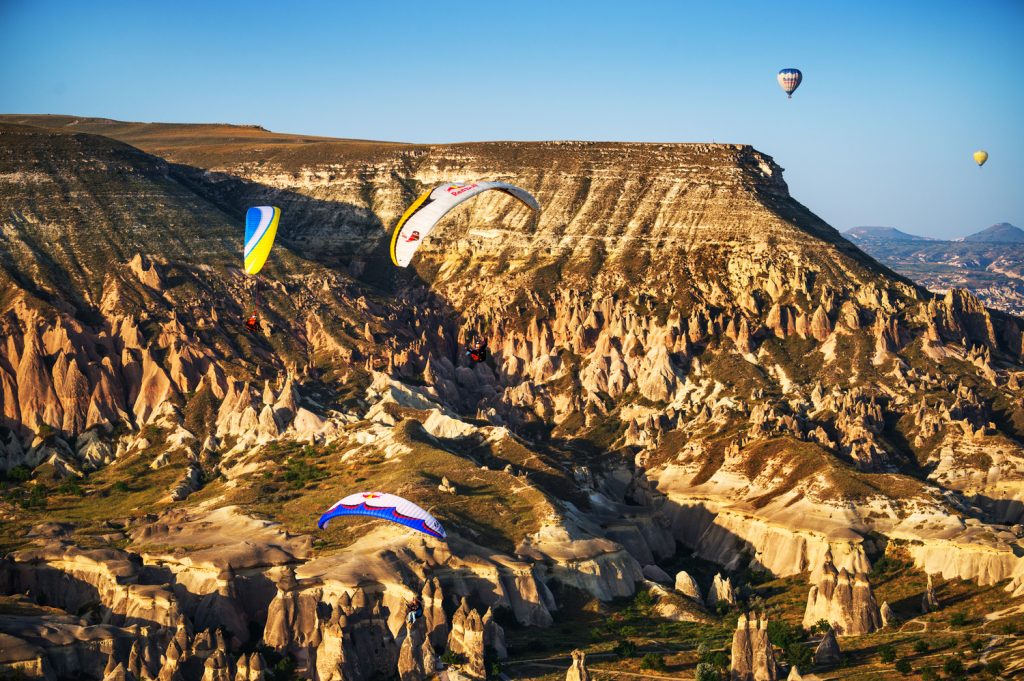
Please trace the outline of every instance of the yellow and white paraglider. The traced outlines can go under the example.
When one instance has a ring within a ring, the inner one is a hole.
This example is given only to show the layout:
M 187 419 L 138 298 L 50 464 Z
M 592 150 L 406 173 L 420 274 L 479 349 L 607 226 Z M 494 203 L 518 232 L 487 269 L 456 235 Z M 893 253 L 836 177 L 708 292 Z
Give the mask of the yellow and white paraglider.
M 973 153 L 973 158 L 979 167 L 984 165 L 988 158 L 988 153 L 983 150 L 978 150 Z
M 526 190 L 504 182 L 482 182 L 466 183 L 456 182 L 443 184 L 425 192 L 406 210 L 394 230 L 390 250 L 391 259 L 396 266 L 404 267 L 408 266 L 415 253 L 440 220 L 456 206 L 485 191 L 494 190 L 502 192 L 520 201 L 534 211 L 540 211 L 539 202 Z
M 250 207 L 246 214 L 245 237 L 243 255 L 245 271 L 247 275 L 254 277 L 261 271 L 268 258 L 274 243 L 282 210 L 276 207 L 266 206 Z M 255 308 L 245 322 L 245 326 L 251 331 L 259 332 L 261 328 L 258 312 Z M 252 307 L 257 308 L 259 299 L 258 290 L 258 280 L 253 284 L 256 288 Z

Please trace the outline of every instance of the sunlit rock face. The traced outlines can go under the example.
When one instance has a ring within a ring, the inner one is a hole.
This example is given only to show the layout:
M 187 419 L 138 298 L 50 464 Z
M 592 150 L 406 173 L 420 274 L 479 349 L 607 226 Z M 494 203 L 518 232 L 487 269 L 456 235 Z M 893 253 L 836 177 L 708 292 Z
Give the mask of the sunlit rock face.
M 264 660 L 236 656 L 252 639 L 293 657 L 305 675 L 328 679 L 425 674 L 445 645 L 464 649 L 467 675 L 482 674 L 484 655 L 501 653 L 500 610 L 524 626 L 549 626 L 565 588 L 604 602 L 633 595 L 646 576 L 670 582 L 658 566 L 682 545 L 721 570 L 704 597 L 709 607 L 740 600 L 731 578 L 744 569 L 810 577 L 807 618 L 831 620 L 839 633 L 867 633 L 883 623 L 864 575 L 883 552 L 898 550 L 923 571 L 1024 592 L 1024 566 L 1013 524 L 1021 522 L 1024 419 L 1023 323 L 957 290 L 936 298 L 875 263 L 791 197 L 776 162 L 748 146 L 695 144 L 498 143 L 432 146 L 302 139 L 222 126 L 202 126 L 182 135 L 158 126 L 81 121 L 69 132 L 0 123 L 0 198 L 13 209 L 0 220 L 0 470 L 36 470 L 28 485 L 82 480 L 84 498 L 121 509 L 118 487 L 155 474 L 160 486 L 142 508 L 46 528 L 39 512 L 0 508 L 0 522 L 25 523 L 22 548 L 0 567 L 0 588 L 71 610 L 95 599 L 114 628 L 158 627 L 167 660 L 181 660 L 179 677 L 262 678 Z M 484 195 L 451 213 L 406 271 L 393 269 L 385 251 L 389 229 L 412 198 L 438 182 L 508 180 L 534 193 L 544 209 L 536 218 L 505 197 Z M 434 509 L 450 533 L 442 543 L 379 524 L 315 531 L 315 513 L 357 482 L 347 471 L 368 470 Z M 245 207 L 269 202 L 284 209 L 279 246 L 258 285 L 240 273 L 239 226 Z M 776 678 L 762 620 L 755 617 L 738 628 L 734 658 L 745 678 Z M 656 606 L 676 619 L 702 619 L 700 587 L 679 574 L 676 593 L 658 586 Z M 88 668 L 90 677 L 139 675 L 149 653 L 132 645 Z M 424 602 L 423 631 L 404 632 L 406 603 L 418 593 Z M 488 337 L 492 357 L 473 365 L 463 351 L 473 333 Z M 240 322 L 258 304 L 265 329 L 253 335 Z M 215 620 L 225 628 L 223 644 L 208 629 Z

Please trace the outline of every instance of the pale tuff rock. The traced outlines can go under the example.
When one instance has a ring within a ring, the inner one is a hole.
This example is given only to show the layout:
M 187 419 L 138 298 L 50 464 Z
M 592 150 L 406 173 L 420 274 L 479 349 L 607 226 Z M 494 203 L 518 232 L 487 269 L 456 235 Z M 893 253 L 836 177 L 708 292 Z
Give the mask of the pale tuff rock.
M 451 652 L 464 657 L 466 661 L 462 668 L 463 673 L 472 678 L 486 679 L 485 656 L 485 634 L 482 618 L 476 610 L 469 607 L 467 601 L 464 597 L 460 606 L 453 615 L 447 648 Z
M 841 661 L 841 651 L 834 630 L 828 630 L 819 643 L 814 653 L 814 661 L 816 665 L 829 666 L 833 666 L 837 664 Z
M 105 549 L 85 551 L 56 543 L 48 543 L 40 547 L 22 550 L 12 554 L 13 562 L 10 569 L 11 592 L 26 593 L 31 599 L 72 612 L 77 612 L 99 600 L 105 616 L 114 624 L 139 623 L 169 626 L 176 622 L 180 614 L 179 604 L 175 595 L 165 587 L 139 584 L 139 565 L 126 553 L 112 549 Z
M 671 584 L 673 579 L 663 570 L 656 565 L 648 564 L 643 567 L 642 573 L 645 578 L 661 584 Z
M 586 652 L 576 649 L 571 652 L 572 659 L 572 663 L 567 673 L 565 681 L 591 681 L 592 678 L 586 666 Z
M 344 681 L 355 677 L 357 667 L 356 654 L 347 613 L 352 611 L 351 601 L 337 603 L 331 614 L 330 620 L 322 625 L 320 642 L 316 650 L 316 667 L 317 677 L 323 681 Z
M 899 621 L 895 613 L 887 601 L 880 606 L 880 615 L 883 627 L 894 627 L 898 625 Z
M 484 630 L 484 640 L 485 650 L 490 651 L 496 660 L 503 660 L 508 658 L 507 647 L 503 628 L 494 620 L 493 609 L 489 607 L 482 618 L 482 622 Z
M 717 573 L 709 590 L 706 601 L 709 608 L 716 608 L 720 602 L 730 606 L 736 605 L 736 600 L 734 588 L 729 577 L 722 577 L 722 573 Z
M 442 477 L 441 482 L 438 487 L 439 491 L 450 494 L 457 494 L 456 487 L 449 481 L 447 477 Z
M 699 604 L 703 604 L 703 600 L 699 586 L 695 580 L 685 571 L 681 571 L 676 575 L 675 584 L 675 590 L 690 598 Z
M 227 655 L 220 649 L 216 649 L 205 661 L 202 681 L 232 681 L 232 677 L 230 665 Z
M 267 621 L 264 631 L 264 642 L 269 646 L 285 652 L 294 647 L 318 646 L 320 639 L 320 633 L 318 625 L 317 606 L 319 600 L 317 594 L 301 590 L 295 578 L 294 570 L 288 566 L 277 585 L 277 594 L 268 608 Z
M 792 666 L 786 678 L 786 681 L 803 681 L 804 677 L 800 673 L 796 666 Z
M 447 618 L 443 608 L 443 601 L 444 597 L 440 583 L 436 577 L 431 577 L 424 584 L 421 594 L 421 600 L 424 610 L 423 618 L 428 639 L 432 647 L 437 650 L 444 650 L 447 644 L 449 628 Z
M 247 656 L 243 654 L 239 658 L 237 662 L 234 681 L 263 681 L 267 678 L 265 661 L 260 653 L 254 652 Z
M 418 618 L 414 624 L 406 624 L 397 664 L 398 675 L 401 681 L 424 681 L 432 676 L 436 671 L 436 655 L 426 637 L 426 632 L 423 618 Z
M 922 602 L 921 609 L 922 613 L 929 613 L 937 610 L 941 607 L 936 595 L 932 579 L 931 574 L 928 574 L 926 591 L 922 597 Z
M 847 569 L 836 570 L 829 553 L 817 584 L 811 586 L 803 620 L 803 627 L 810 628 L 821 619 L 828 621 L 839 635 L 859 635 L 873 632 L 882 626 L 882 618 L 865 573 L 859 573 L 851 576 Z
M 767 627 L 767 620 L 758 618 L 750 619 L 744 614 L 739 617 L 736 631 L 733 638 L 730 671 L 730 680 L 735 681 L 775 681 L 780 677 L 772 646 L 768 638 Z
M 172 501 L 183 501 L 194 492 L 201 488 L 203 479 L 203 471 L 201 467 L 198 463 L 190 463 L 184 476 L 172 486 L 169 491 L 169 496 Z

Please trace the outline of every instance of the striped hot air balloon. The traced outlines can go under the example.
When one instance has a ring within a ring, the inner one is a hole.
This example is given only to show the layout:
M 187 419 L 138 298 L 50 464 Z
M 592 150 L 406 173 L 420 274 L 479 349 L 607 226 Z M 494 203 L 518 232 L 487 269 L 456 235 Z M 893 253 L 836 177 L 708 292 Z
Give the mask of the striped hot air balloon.
M 786 68 L 779 71 L 777 75 L 777 80 L 780 86 L 787 94 L 790 99 L 793 93 L 800 85 L 802 81 L 802 74 L 800 70 L 793 68 Z

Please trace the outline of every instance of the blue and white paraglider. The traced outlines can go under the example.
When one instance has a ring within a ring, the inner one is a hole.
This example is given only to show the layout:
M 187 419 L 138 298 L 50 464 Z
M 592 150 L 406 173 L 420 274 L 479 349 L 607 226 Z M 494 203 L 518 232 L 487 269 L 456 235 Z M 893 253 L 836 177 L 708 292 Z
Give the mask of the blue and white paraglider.
M 800 70 L 793 68 L 786 68 L 778 71 L 777 79 L 780 86 L 787 94 L 790 99 L 794 91 L 798 88 L 802 81 L 802 74 Z
M 357 515 L 381 518 L 400 524 L 439 539 L 446 539 L 446 533 L 439 521 L 426 511 L 412 502 L 392 494 L 376 492 L 361 492 L 347 496 L 330 507 L 319 519 L 318 527 L 323 530 L 331 520 L 339 517 Z

